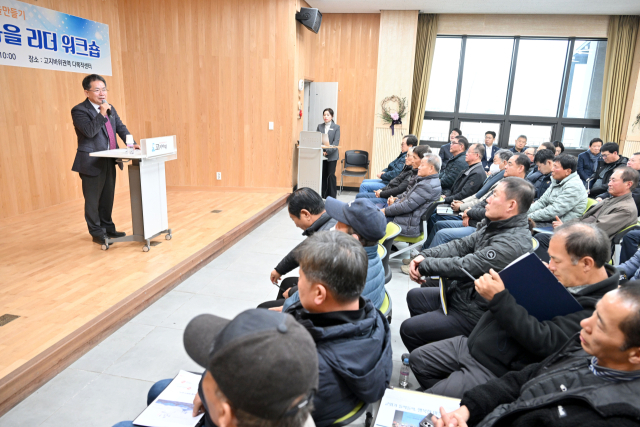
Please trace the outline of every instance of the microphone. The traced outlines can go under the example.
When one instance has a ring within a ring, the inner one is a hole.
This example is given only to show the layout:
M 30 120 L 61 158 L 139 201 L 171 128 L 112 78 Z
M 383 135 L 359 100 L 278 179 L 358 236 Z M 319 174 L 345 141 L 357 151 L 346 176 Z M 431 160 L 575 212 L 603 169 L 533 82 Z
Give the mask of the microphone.
M 110 107 L 107 111 L 107 115 L 110 116 L 111 116 L 111 111 Z M 102 101 L 103 104 L 107 102 L 106 101 L 104 98 Z

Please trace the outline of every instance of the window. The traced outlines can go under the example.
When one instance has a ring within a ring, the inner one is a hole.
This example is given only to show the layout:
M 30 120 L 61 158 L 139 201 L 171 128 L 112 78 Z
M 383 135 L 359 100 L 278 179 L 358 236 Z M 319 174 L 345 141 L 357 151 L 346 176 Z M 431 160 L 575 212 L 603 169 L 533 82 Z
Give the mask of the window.
M 450 130 L 458 126 L 470 142 L 483 142 L 485 131 L 492 130 L 498 134 L 497 145 L 503 148 L 512 147 L 517 136 L 523 134 L 527 136 L 529 146 L 537 146 L 542 142 L 560 140 L 574 154 L 586 147 L 591 139 L 599 135 L 602 90 L 607 41 L 595 39 L 562 38 L 506 37 L 445 36 L 437 37 L 421 140 L 447 143 Z
M 519 45 L 511 111 L 511 115 L 556 117 L 557 113 L 567 53 L 568 40 L 521 40 Z
M 449 142 L 450 127 L 451 121 L 429 120 L 424 120 L 420 138 L 420 140 L 429 141 L 444 141 Z
M 492 131 L 496 133 L 496 137 L 495 141 L 497 141 L 500 135 L 500 123 L 473 122 L 463 121 L 460 126 L 460 131 L 461 129 L 463 135 L 467 138 L 470 143 L 485 143 L 485 135 L 487 131 Z
M 526 147 L 538 147 L 541 143 L 550 141 L 551 139 L 552 126 L 548 125 L 546 126 L 542 125 L 522 124 L 511 124 L 510 133 L 508 139 L 508 146 L 514 146 L 517 138 L 522 135 L 526 136 L 527 140 Z
M 439 38 L 434 51 L 434 55 L 429 84 L 429 89 L 427 95 L 426 109 L 432 111 L 454 112 L 461 46 L 462 38 L 457 37 L 455 38 Z
M 563 117 L 598 119 L 600 115 L 606 47 L 606 41 L 594 41 L 576 40 L 574 52 L 571 59 L 570 72 Z
M 570 127 L 565 127 L 563 131 L 562 142 L 566 149 L 569 148 L 583 148 L 585 149 L 589 147 L 589 143 L 592 139 L 600 136 L 600 128 L 594 128 Z
M 506 98 L 509 80 L 509 69 L 513 47 L 513 39 L 469 38 L 466 44 L 460 107 L 460 112 L 487 114 L 504 114 Z

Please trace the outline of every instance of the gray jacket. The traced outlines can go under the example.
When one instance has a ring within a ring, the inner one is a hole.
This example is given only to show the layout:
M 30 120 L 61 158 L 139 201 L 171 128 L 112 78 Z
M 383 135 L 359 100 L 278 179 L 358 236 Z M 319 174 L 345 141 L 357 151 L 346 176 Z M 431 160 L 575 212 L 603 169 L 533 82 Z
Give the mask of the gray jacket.
M 545 192 L 530 208 L 528 212 L 528 217 L 537 223 L 550 223 L 556 220 L 556 215 L 564 222 L 577 218 L 583 215 L 587 205 L 587 194 L 583 184 L 576 171 L 560 182 L 553 179 L 551 185 Z
M 340 126 L 331 121 L 330 129 L 328 133 L 328 137 L 330 145 L 338 146 L 340 141 Z M 337 161 L 339 157 L 339 149 L 325 149 L 327 161 Z M 325 123 L 318 124 L 317 131 L 325 134 Z
M 385 209 L 385 215 L 388 217 L 394 217 L 394 222 L 401 227 L 403 236 L 411 237 L 415 237 L 421 234 L 420 228 L 421 218 L 431 203 L 439 200 L 441 193 L 440 181 L 437 174 L 424 177 L 417 176 L 415 184 L 408 189 L 397 201 Z

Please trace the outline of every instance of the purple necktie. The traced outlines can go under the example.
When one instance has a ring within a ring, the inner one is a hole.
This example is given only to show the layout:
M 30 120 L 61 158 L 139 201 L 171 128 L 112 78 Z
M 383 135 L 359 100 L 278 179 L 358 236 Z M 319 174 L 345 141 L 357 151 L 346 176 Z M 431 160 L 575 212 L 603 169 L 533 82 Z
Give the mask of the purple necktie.
M 116 149 L 116 140 L 114 132 L 110 122 L 110 120 L 109 120 L 105 123 L 105 127 L 107 131 L 109 139 L 109 149 L 112 150 Z

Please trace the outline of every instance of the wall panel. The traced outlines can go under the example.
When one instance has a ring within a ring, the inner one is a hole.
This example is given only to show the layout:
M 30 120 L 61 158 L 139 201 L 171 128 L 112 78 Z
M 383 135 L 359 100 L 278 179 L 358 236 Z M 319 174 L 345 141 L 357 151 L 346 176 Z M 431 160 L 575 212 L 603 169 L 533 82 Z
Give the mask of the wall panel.
M 178 160 L 167 164 L 167 184 L 174 186 L 226 187 L 290 187 L 294 120 L 290 108 L 294 93 L 295 36 L 295 1 L 265 0 L 214 1 L 206 0 L 190 0 L 159 2 L 151 0 L 120 0 L 123 62 L 130 130 L 139 138 L 176 134 L 178 143 Z M 274 122 L 274 130 L 268 130 L 268 122 Z M 216 180 L 216 172 L 222 172 L 222 180 Z
M 320 30 L 317 35 L 298 24 L 297 35 L 298 54 L 297 69 L 298 79 L 306 78 L 318 82 L 339 82 L 338 107 L 339 111 L 337 123 L 341 128 L 340 154 L 343 159 L 345 150 L 360 149 L 372 153 L 373 145 L 373 126 L 375 114 L 375 91 L 378 61 L 378 45 L 380 25 L 380 14 L 324 14 Z M 358 186 L 361 179 L 345 178 L 344 182 L 345 186 Z M 322 122 L 322 117 L 309 117 L 310 122 L 315 126 Z M 302 120 L 297 120 L 296 132 L 302 131 Z M 340 177 L 340 160 L 337 166 L 336 175 L 339 185 Z M 303 99 L 303 92 L 298 93 Z M 297 112 L 297 97 L 295 107 Z
M 0 218 L 10 217 L 82 197 L 80 177 L 71 168 L 76 151 L 77 141 L 70 114 L 71 108 L 85 99 L 81 82 L 86 73 L 78 73 L 7 66 L 0 66 L 0 140 L 2 144 L 2 154 L 0 158 Z M 126 113 L 120 44 L 119 8 L 116 2 L 89 2 L 78 0 L 26 0 L 31 4 L 97 21 L 109 25 L 113 77 L 106 76 L 109 89 L 108 99 L 117 109 L 124 122 L 128 123 Z M 118 174 L 117 183 L 118 189 L 126 189 L 128 179 L 125 171 Z

